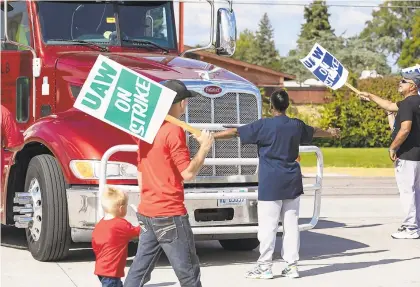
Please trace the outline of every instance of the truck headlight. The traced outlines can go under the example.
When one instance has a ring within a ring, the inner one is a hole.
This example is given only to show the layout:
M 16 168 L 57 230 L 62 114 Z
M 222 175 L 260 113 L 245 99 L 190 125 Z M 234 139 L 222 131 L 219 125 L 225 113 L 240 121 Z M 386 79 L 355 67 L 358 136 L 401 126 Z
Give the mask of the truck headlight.
M 100 161 L 94 160 L 72 160 L 70 163 L 70 168 L 75 176 L 80 179 L 99 179 L 100 173 Z M 107 165 L 107 179 L 137 179 L 137 168 L 135 165 L 123 162 L 114 162 L 110 161 Z

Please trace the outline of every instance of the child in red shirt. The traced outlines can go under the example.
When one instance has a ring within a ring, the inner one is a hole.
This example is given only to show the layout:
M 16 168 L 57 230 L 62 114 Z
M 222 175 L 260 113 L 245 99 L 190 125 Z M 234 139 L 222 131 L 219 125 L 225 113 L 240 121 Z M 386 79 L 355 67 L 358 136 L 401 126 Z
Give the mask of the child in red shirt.
M 135 227 L 123 218 L 127 215 L 128 196 L 122 191 L 111 187 L 107 187 L 102 198 L 102 204 L 105 214 L 104 218 L 96 225 L 92 235 L 92 246 L 96 257 L 95 272 L 101 282 L 103 287 L 123 287 L 121 278 L 125 276 L 124 270 L 128 253 L 128 244 L 131 239 L 139 236 L 140 231 L 140 227 Z

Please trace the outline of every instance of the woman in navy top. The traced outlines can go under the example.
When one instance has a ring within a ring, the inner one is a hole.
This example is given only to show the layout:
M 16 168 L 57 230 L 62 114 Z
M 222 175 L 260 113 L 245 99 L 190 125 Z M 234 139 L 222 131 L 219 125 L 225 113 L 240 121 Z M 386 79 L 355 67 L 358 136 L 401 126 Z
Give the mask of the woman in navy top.
M 279 221 L 282 221 L 284 229 L 283 236 L 282 256 L 288 266 L 283 270 L 282 275 L 289 277 L 298 277 L 297 263 L 299 258 L 300 239 L 298 222 L 299 202 L 300 196 L 303 192 L 302 175 L 300 165 L 297 161 L 299 153 L 299 145 L 310 144 L 314 137 L 332 137 L 339 136 L 339 129 L 332 129 L 324 130 L 306 125 L 303 121 L 286 116 L 286 111 L 289 106 L 289 96 L 285 90 L 278 90 L 271 95 L 270 104 L 273 116 L 272 118 L 265 118 L 237 128 L 233 128 L 213 134 L 215 139 L 226 139 L 239 136 L 242 144 L 254 144 L 258 145 L 259 161 L 258 215 L 258 238 L 260 242 L 260 255 L 256 267 L 245 274 L 247 278 L 254 278 L 272 279 L 273 275 L 271 270 L 272 260 Z

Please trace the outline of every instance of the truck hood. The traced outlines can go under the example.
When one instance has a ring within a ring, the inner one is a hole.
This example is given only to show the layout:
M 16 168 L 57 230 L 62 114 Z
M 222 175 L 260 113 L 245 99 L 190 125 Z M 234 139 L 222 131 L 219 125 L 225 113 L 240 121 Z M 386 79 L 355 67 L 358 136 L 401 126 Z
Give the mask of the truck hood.
M 173 79 L 187 80 L 188 79 L 203 79 L 213 81 L 231 81 L 251 84 L 248 80 L 215 65 L 192 59 L 175 56 L 171 56 L 133 53 L 114 53 L 102 53 L 102 55 L 127 67 L 155 81 L 160 82 L 164 80 Z M 65 79 L 70 82 L 82 85 L 95 61 L 100 53 L 96 52 L 64 52 L 58 54 L 56 65 L 57 72 L 62 74 Z

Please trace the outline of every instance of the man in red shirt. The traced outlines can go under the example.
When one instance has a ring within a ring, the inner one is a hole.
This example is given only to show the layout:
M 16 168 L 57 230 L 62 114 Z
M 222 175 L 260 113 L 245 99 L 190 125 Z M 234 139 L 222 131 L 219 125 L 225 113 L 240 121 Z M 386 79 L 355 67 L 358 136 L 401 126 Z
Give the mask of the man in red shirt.
M 13 115 L 5 106 L 1 105 L 1 143 L 2 147 L 1 158 L 1 185 L 3 188 L 3 176 L 5 164 L 4 159 L 4 149 L 14 152 L 16 152 L 22 149 L 24 142 L 23 136 L 19 129 L 15 120 L 14 119 Z
M 166 254 L 182 287 L 201 287 L 199 261 L 196 253 L 193 235 L 188 216 L 184 203 L 184 194 L 183 181 L 193 179 L 199 171 L 214 141 L 213 136 L 207 131 L 202 131 L 200 136 L 195 138 L 200 144 L 200 149 L 191 161 L 187 146 L 185 133 L 180 127 L 165 121 L 159 130 L 152 145 L 140 140 L 138 156 L 139 183 L 141 187 L 141 199 L 138 209 L 138 218 L 142 231 L 139 238 L 138 250 L 124 283 L 124 287 L 135 287 L 144 286 L 150 279 L 151 273 L 162 252 Z M 188 98 L 196 96 L 195 92 L 187 90 L 186 86 L 179 80 L 168 80 L 163 85 L 177 92 L 177 94 L 170 109 L 169 114 L 177 118 L 184 114 Z

